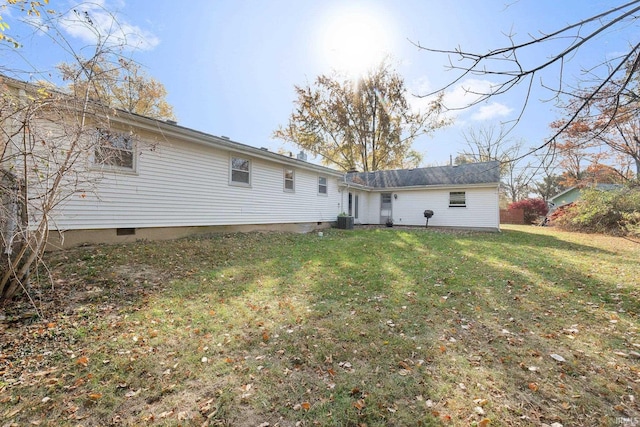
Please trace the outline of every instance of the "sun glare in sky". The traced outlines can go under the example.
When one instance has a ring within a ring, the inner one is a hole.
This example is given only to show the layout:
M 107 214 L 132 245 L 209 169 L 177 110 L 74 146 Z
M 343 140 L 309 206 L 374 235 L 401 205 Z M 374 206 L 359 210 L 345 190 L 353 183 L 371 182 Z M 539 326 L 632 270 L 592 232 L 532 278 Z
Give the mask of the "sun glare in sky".
M 333 69 L 354 76 L 361 75 L 379 63 L 391 51 L 391 31 L 383 16 L 370 9 L 362 8 L 338 9 L 327 15 L 321 26 L 320 37 L 320 49 L 326 63 Z

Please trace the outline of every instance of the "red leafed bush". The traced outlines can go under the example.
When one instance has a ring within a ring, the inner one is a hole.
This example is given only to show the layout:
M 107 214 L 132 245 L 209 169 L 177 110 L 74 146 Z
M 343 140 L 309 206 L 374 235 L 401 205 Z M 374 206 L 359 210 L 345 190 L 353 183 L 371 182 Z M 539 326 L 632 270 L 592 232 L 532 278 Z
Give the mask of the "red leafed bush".
M 545 216 L 548 211 L 548 207 L 546 203 L 543 199 L 539 198 L 530 198 L 508 204 L 508 210 L 517 209 L 523 209 L 524 213 L 524 219 L 525 223 L 532 223 L 536 221 L 541 217 Z

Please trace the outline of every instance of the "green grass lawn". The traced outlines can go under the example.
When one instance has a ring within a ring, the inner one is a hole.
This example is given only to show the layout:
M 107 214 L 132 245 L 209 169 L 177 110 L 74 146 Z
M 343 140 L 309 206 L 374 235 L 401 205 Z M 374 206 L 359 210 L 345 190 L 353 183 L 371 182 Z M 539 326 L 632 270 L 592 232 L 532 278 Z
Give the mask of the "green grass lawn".
M 620 238 L 567 233 L 550 228 L 506 226 L 500 234 L 473 233 L 393 228 L 324 231 L 324 236 L 276 233 L 223 234 L 200 238 L 76 249 L 47 255 L 49 266 L 31 292 L 43 317 L 36 317 L 26 301 L 6 307 L 0 327 L 0 425 L 69 425 L 390 426 L 439 425 L 480 426 L 561 424 L 565 426 L 628 425 L 640 422 L 640 338 L 638 334 L 640 307 L 640 244 Z

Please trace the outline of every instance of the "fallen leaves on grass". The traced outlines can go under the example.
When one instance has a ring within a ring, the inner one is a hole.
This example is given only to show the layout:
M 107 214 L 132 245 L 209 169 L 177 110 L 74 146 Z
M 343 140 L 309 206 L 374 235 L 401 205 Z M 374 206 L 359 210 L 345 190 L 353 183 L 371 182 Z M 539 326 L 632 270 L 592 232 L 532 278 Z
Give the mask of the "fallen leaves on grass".
M 252 389 L 254 384 L 250 383 L 242 386 L 241 385 L 241 389 L 242 393 L 240 397 L 242 401 L 246 401 L 247 399 L 253 395 Z
M 359 411 L 363 410 L 366 406 L 364 399 L 359 399 L 356 401 L 351 405 Z
M 398 366 L 403 369 L 409 371 L 411 371 L 411 368 L 408 363 L 404 361 L 400 361 L 399 363 L 398 361 Z
M 342 368 L 346 371 L 348 372 L 352 372 L 353 371 L 353 367 L 351 363 L 347 361 L 346 361 L 338 363 L 340 364 L 337 365 Z
M 146 241 L 140 254 L 131 245 L 114 252 L 117 257 L 100 261 L 107 265 L 154 256 L 178 273 L 204 271 L 202 281 L 181 283 L 171 272 L 152 296 L 134 280 L 122 281 L 123 286 L 112 286 L 110 272 L 93 261 L 61 262 L 75 267 L 66 273 L 68 281 L 91 269 L 81 286 L 71 287 L 69 303 L 40 323 L 34 318 L 0 321 L 0 371 L 6 386 L 0 389 L 0 414 L 11 417 L 11 410 L 23 411 L 6 422 L 24 425 L 38 419 L 26 414 L 29 410 L 62 415 L 51 422 L 67 423 L 89 417 L 85 425 L 97 424 L 93 414 L 114 403 L 125 410 L 113 417 L 113 424 L 174 423 L 187 418 L 194 425 L 233 425 L 239 413 L 256 411 L 250 425 L 259 425 L 266 414 L 292 407 L 300 411 L 292 417 L 321 425 L 326 414 L 349 416 L 353 425 L 401 424 L 421 407 L 436 423 L 460 425 L 541 425 L 562 415 L 565 425 L 589 425 L 589 410 L 610 416 L 636 417 L 639 405 L 630 397 L 615 398 L 636 393 L 638 351 L 636 294 L 618 292 L 623 304 L 609 298 L 606 281 L 574 276 L 587 284 L 571 303 L 574 266 L 552 269 L 552 254 L 567 245 L 559 238 L 537 245 L 527 241 L 531 264 L 516 263 L 525 272 L 539 266 L 539 283 L 526 288 L 530 277 L 518 274 L 508 286 L 514 290 L 510 297 L 503 296 L 501 278 L 511 259 L 495 255 L 503 265 L 499 269 L 471 255 L 464 265 L 470 275 L 468 284 L 442 283 L 452 291 L 444 307 L 431 287 L 415 286 L 432 279 L 417 257 L 394 259 L 410 281 L 384 273 L 377 277 L 349 268 L 343 277 L 343 261 L 319 263 L 320 252 L 339 253 L 325 248 L 310 248 L 296 241 L 306 258 L 293 254 L 284 265 L 270 257 L 274 267 L 254 260 L 252 235 L 239 241 L 228 236 L 233 250 L 218 240 L 201 247 L 199 241 L 167 246 L 168 252 L 158 257 L 156 245 Z M 391 294 L 379 297 L 379 288 L 391 281 L 399 288 L 411 288 L 411 301 Z M 493 235 L 463 242 L 474 255 L 493 245 Z M 421 254 L 429 244 L 414 235 L 399 240 Z M 273 415 L 272 425 L 296 423 L 284 411 Z M 321 286 L 326 282 L 344 283 L 344 293 Z M 434 249 L 429 265 L 447 264 Z M 626 309 L 610 319 L 618 322 L 617 328 L 606 320 L 615 308 Z M 168 381 L 178 384 L 173 396 L 164 393 Z M 234 252 L 252 258 L 253 263 L 244 265 Z M 561 301 L 548 289 L 552 286 L 563 292 Z M 534 410 L 548 403 L 551 411 L 540 414 Z M 306 293 L 295 294 L 302 276 Z M 370 245 L 385 248 L 385 256 L 396 249 L 390 245 Z M 103 249 L 92 249 L 82 256 L 98 255 Z M 360 389 L 369 387 L 375 390 L 369 398 Z M 288 391 L 292 389 L 299 398 L 291 403 Z M 277 247 L 266 237 L 255 238 Z M 125 267 L 136 275 L 137 266 Z M 349 315 L 349 332 L 343 315 Z M 226 392 L 215 393 L 223 383 Z M 514 236 L 500 236 L 501 243 Z M 282 303 L 285 292 L 292 297 Z
M 298 411 L 302 410 L 306 411 L 310 410 L 311 406 L 311 405 L 309 402 L 305 401 L 306 402 L 299 403 L 294 405 L 293 408 L 294 411 Z
M 90 393 L 88 394 L 88 398 L 92 401 L 96 401 L 102 398 L 103 397 L 102 393 L 94 392 L 96 393 Z

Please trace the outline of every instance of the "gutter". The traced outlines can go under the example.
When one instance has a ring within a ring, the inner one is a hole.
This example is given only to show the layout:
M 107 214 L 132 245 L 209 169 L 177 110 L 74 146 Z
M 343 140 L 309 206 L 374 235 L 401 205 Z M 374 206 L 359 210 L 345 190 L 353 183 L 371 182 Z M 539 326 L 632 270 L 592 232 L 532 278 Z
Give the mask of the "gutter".
M 428 189 L 441 189 L 464 188 L 499 187 L 499 182 L 476 183 L 470 184 L 462 184 L 456 183 L 446 184 L 424 185 L 393 187 L 372 187 L 359 184 L 349 183 L 345 180 L 339 184 L 339 186 L 349 188 L 356 188 L 364 191 L 375 192 L 413 191 L 416 191 Z
M 342 177 L 343 173 L 336 170 L 282 155 L 213 135 L 182 126 L 173 121 L 165 121 L 144 116 L 109 106 L 90 101 L 87 110 L 91 115 L 104 118 L 110 122 L 129 126 L 154 133 L 159 133 L 166 137 L 171 136 L 188 142 L 221 148 L 240 153 L 248 153 L 255 158 L 272 161 L 281 164 L 305 168 L 336 177 Z M 0 84 L 5 84 L 19 91 L 34 92 L 38 90 L 38 85 L 16 79 L 0 74 Z M 73 98 L 72 96 L 54 88 L 46 90 L 61 97 Z
M 279 154 L 234 141 L 227 138 L 213 135 L 207 133 L 182 126 L 172 122 L 168 122 L 142 116 L 127 112 L 120 112 L 127 115 L 124 117 L 117 115 L 108 119 L 121 124 L 125 124 L 156 133 L 159 132 L 165 137 L 173 137 L 177 139 L 201 145 L 216 147 L 239 153 L 249 153 L 253 157 L 276 162 L 282 164 L 305 168 L 336 177 L 343 177 L 343 173 L 336 170 Z

